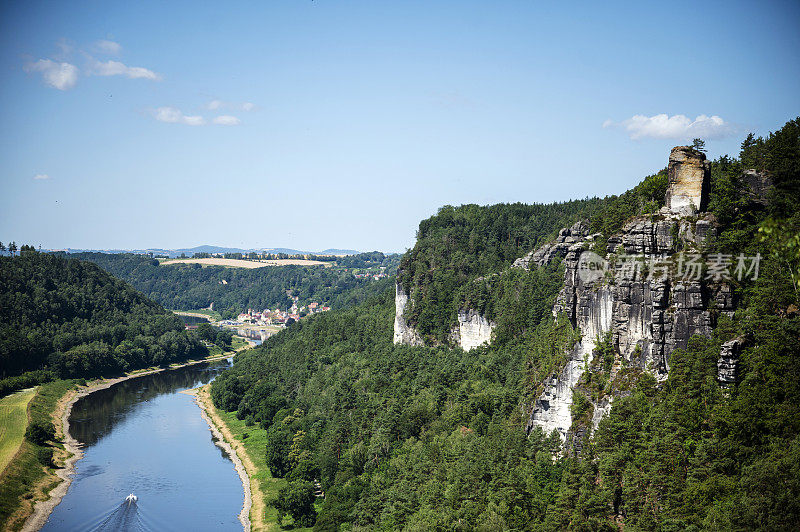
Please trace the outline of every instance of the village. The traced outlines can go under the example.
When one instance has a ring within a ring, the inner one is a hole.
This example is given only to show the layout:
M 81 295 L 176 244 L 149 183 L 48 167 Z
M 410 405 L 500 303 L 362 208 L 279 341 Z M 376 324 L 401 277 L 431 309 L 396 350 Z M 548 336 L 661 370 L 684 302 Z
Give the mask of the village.
M 312 302 L 305 306 L 298 307 L 298 297 L 294 297 L 292 306 L 288 310 L 282 311 L 278 308 L 274 310 L 266 309 L 260 312 L 249 309 L 246 312 L 240 313 L 235 321 L 231 320 L 220 322 L 223 325 L 269 325 L 283 327 L 299 320 L 308 315 L 329 311 L 331 307 L 319 305 L 317 302 Z

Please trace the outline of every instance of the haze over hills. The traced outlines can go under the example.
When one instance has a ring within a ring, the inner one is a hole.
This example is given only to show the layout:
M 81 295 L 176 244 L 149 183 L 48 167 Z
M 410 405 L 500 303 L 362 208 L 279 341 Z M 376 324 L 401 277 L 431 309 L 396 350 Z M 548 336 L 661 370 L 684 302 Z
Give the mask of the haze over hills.
M 92 249 L 74 248 L 52 249 L 48 251 L 64 251 L 70 254 L 88 252 L 119 253 L 128 253 L 145 254 L 150 253 L 169 256 L 170 258 L 177 257 L 183 254 L 190 256 L 196 253 L 209 253 L 213 254 L 258 252 L 261 253 L 282 253 L 290 255 L 305 255 L 309 254 L 320 255 L 355 255 L 362 252 L 350 249 L 330 248 L 320 251 L 306 251 L 289 248 L 242 248 L 207 245 L 200 245 L 189 248 L 166 249 L 162 248 L 130 249 Z

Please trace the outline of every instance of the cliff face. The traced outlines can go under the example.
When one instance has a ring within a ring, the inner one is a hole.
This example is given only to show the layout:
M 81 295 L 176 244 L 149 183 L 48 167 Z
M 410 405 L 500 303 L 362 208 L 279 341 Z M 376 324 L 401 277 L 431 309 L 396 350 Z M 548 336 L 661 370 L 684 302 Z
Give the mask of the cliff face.
M 699 211 L 704 211 L 707 206 L 710 180 L 710 165 L 704 154 L 697 152 L 686 146 L 679 146 L 672 149 L 669 159 L 668 171 L 669 179 L 669 186 L 665 200 L 667 210 L 673 214 L 689 215 Z
M 546 384 L 544 390 L 531 407 L 527 429 L 539 426 L 548 433 L 556 429 L 563 439 L 569 438 L 573 420 L 570 413 L 574 394 L 587 368 L 591 366 L 597 341 L 609 332 L 614 354 L 610 380 L 614 381 L 622 367 L 631 370 L 649 371 L 659 380 L 665 380 L 669 371 L 669 356 L 677 348 L 685 347 L 694 334 L 710 336 L 720 313 L 732 313 L 734 307 L 730 287 L 720 279 L 706 279 L 705 272 L 689 271 L 689 261 L 705 250 L 716 234 L 714 217 L 707 214 L 695 214 L 695 206 L 705 206 L 708 166 L 703 156 L 679 147 L 673 150 L 670 159 L 670 177 L 667 206 L 654 216 L 638 217 L 625 224 L 619 233 L 610 237 L 603 257 L 590 252 L 595 235 L 587 235 L 583 223 L 563 230 L 555 243 L 546 245 L 518 261 L 518 266 L 540 265 L 564 254 L 565 282 L 553 308 L 554 315 L 564 313 L 581 332 L 582 339 L 567 356 L 566 366 Z M 591 432 L 609 411 L 614 393 L 592 400 Z
M 614 398 L 625 394 L 644 371 L 650 373 L 660 382 L 669 377 L 671 352 L 686 346 L 693 335 L 710 337 L 720 315 L 732 315 L 735 307 L 727 272 L 715 276 L 709 268 L 717 232 L 716 218 L 707 212 L 710 178 L 710 166 L 704 155 L 684 146 L 678 146 L 670 152 L 665 206 L 656 213 L 631 219 L 603 245 L 599 244 L 602 234 L 590 234 L 588 221 L 581 221 L 561 230 L 555 240 L 532 251 L 515 261 L 512 267 L 528 269 L 542 266 L 564 258 L 564 283 L 552 309 L 554 316 L 565 315 L 582 336 L 566 355 L 565 363 L 542 384 L 528 410 L 526 427 L 529 431 L 539 425 L 547 434 L 554 430 L 575 449 L 579 449 L 581 436 L 594 430 L 611 409 Z M 495 325 L 474 310 L 461 309 L 448 340 L 466 350 L 491 342 Z M 394 339 L 395 344 L 424 345 L 424 339 L 405 319 L 409 296 L 397 285 Z M 754 203 L 766 203 L 772 183 L 768 175 L 748 171 L 741 177 L 745 191 Z M 735 382 L 740 342 L 723 346 L 719 362 L 719 383 L 724 386 Z M 591 404 L 576 421 L 573 410 L 578 392 Z M 604 384 L 601 390 L 592 378 L 597 373 Z M 597 349 L 602 341 L 604 360 L 600 363 Z
M 495 325 L 480 314 L 473 310 L 462 310 L 458 312 L 458 325 L 453 330 L 451 336 L 455 343 L 467 352 L 476 347 L 490 342 Z
M 457 324 L 450 333 L 450 340 L 466 351 L 490 342 L 495 325 L 479 313 L 473 310 L 459 310 L 457 318 Z M 408 323 L 405 317 L 406 310 L 409 300 L 409 296 L 398 282 L 396 288 L 394 332 L 393 341 L 396 344 L 419 346 L 425 345 L 423 338 L 415 328 Z
M 393 340 L 394 344 L 402 344 L 416 346 L 421 346 L 425 344 L 419 333 L 407 323 L 405 316 L 406 307 L 408 303 L 409 297 L 400 284 L 396 282 L 396 294 L 395 303 L 396 313 L 394 323 L 394 333 Z

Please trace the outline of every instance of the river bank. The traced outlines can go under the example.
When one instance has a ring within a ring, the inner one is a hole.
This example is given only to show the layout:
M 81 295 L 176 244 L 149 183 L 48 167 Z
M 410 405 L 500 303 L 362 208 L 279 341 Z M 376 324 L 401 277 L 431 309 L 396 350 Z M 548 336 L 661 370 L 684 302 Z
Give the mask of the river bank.
M 242 509 L 239 515 L 239 519 L 244 528 L 245 532 L 250 532 L 252 528 L 252 522 L 250 516 L 252 508 L 257 517 L 263 514 L 264 498 L 254 480 L 255 466 L 230 432 L 222 419 L 218 415 L 210 397 L 210 384 L 198 388 L 181 392 L 194 396 L 195 402 L 201 410 L 201 414 L 215 438 L 215 443 L 226 452 L 234 464 L 235 469 L 241 480 L 244 493 L 244 500 Z M 254 492 L 256 501 L 254 506 Z M 257 529 L 261 529 L 260 525 Z
M 86 386 L 69 390 L 57 403 L 51 417 L 56 430 L 56 437 L 63 442 L 63 449 L 58 449 L 53 461 L 61 466 L 42 480 L 40 484 L 48 484 L 56 480 L 58 484 L 49 491 L 47 499 L 37 501 L 31 513 L 27 518 L 22 530 L 26 532 L 37 531 L 43 527 L 53 510 L 61 501 L 65 495 L 71 483 L 77 461 L 83 456 L 81 444 L 70 435 L 69 428 L 69 419 L 73 406 L 79 399 L 99 390 L 106 389 L 116 384 L 127 380 L 157 373 L 225 359 L 230 357 L 233 353 L 229 353 L 204 359 L 190 361 L 165 368 L 157 368 L 135 371 L 119 377 L 90 382 Z

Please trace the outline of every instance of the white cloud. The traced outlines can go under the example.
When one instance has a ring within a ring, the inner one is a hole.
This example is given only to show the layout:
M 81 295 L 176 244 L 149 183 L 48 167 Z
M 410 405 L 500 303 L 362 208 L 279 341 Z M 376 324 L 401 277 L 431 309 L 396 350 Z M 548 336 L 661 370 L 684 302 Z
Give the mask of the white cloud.
M 49 180 L 50 178 L 50 176 L 46 174 L 37 174 L 32 178 L 35 180 Z
M 178 123 L 193 126 L 200 126 L 206 124 L 205 119 L 201 116 L 188 116 L 183 114 L 179 109 L 172 107 L 159 107 L 155 113 L 156 120 L 168 123 Z
M 93 46 L 94 50 L 100 53 L 111 55 L 118 55 L 121 51 L 121 45 L 113 41 L 107 40 L 100 40 L 95 42 Z
M 205 105 L 206 109 L 214 111 L 224 109 L 247 111 L 248 112 L 253 111 L 256 107 L 254 103 L 250 102 L 239 103 L 223 101 L 216 99 L 211 101 Z
M 220 125 L 232 126 L 239 125 L 241 121 L 237 117 L 229 115 L 221 115 L 213 119 L 213 123 Z
M 133 79 L 143 79 L 158 80 L 162 79 L 160 75 L 148 69 L 141 67 L 130 67 L 118 61 L 110 60 L 106 62 L 95 62 L 92 68 L 92 73 L 96 75 L 107 76 L 121 75 Z
M 637 115 L 618 123 L 608 120 L 603 123 L 603 128 L 616 127 L 621 127 L 628 133 L 631 139 L 649 138 L 686 140 L 694 138 L 713 139 L 726 137 L 736 133 L 734 125 L 718 116 L 699 115 L 693 120 L 683 115 L 675 115 L 671 117 L 666 114 L 659 114 L 651 117 Z
M 58 63 L 49 59 L 41 59 L 35 62 L 25 65 L 24 70 L 27 72 L 41 72 L 45 83 L 55 88 L 63 91 L 71 88 L 76 84 L 79 73 L 79 69 L 75 65 L 65 62 Z

